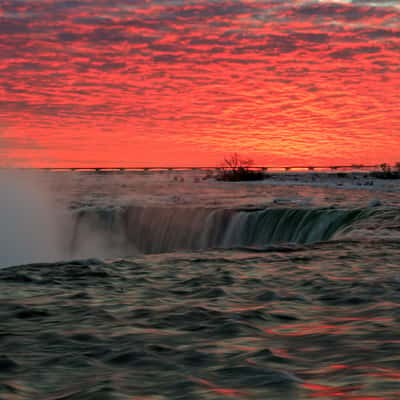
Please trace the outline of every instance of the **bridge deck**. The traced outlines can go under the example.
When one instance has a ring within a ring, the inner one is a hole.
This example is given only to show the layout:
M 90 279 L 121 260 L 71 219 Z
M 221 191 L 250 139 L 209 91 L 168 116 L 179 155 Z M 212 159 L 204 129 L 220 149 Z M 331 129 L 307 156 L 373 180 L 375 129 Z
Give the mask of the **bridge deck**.
M 31 170 L 60 171 L 70 171 L 93 172 L 107 172 L 130 171 L 179 171 L 196 170 L 215 171 L 227 169 L 231 169 L 230 167 L 224 166 L 181 166 L 169 167 L 157 166 L 141 167 L 137 166 L 119 167 L 94 167 L 75 166 L 71 167 L 49 167 L 27 168 L 14 168 L 12 169 L 25 170 Z M 322 166 L 313 165 L 309 166 L 295 165 L 293 166 L 251 166 L 250 170 L 271 171 L 304 171 L 327 170 L 335 171 L 340 170 L 365 170 L 379 168 L 379 165 L 344 165 Z

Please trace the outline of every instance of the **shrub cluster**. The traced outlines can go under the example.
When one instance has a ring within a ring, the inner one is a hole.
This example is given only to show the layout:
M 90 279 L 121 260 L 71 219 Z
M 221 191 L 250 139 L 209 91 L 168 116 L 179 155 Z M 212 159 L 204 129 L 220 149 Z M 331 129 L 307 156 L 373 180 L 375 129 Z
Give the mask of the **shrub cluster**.
M 216 175 L 215 179 L 219 181 L 229 181 L 233 182 L 242 181 L 249 181 L 262 180 L 268 177 L 268 175 L 260 171 L 251 170 L 251 166 L 255 163 L 250 159 L 244 159 L 240 157 L 236 152 L 229 157 L 225 158 L 223 167 L 221 171 Z
M 260 171 L 251 170 L 247 168 L 243 167 L 239 167 L 236 169 L 225 169 L 216 175 L 216 180 L 221 181 L 233 181 L 231 182 L 240 181 L 249 181 L 262 180 L 270 176 Z
M 393 169 L 389 164 L 385 163 L 384 163 L 380 165 L 380 170 L 371 172 L 369 176 L 380 179 L 400 179 L 400 162 L 397 162 Z

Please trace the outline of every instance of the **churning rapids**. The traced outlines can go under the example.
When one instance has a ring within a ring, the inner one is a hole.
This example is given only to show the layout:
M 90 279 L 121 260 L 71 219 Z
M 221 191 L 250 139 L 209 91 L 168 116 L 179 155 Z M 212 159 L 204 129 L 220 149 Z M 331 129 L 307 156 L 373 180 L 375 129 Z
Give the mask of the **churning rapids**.
M 203 181 L 197 172 L 92 174 L 61 172 L 35 176 L 2 176 L 0 262 L 0 399 L 66 400 L 183 399 L 291 399 L 392 400 L 400 398 L 400 188 L 397 182 L 378 183 L 359 173 L 347 177 L 325 174 L 287 175 L 252 184 Z

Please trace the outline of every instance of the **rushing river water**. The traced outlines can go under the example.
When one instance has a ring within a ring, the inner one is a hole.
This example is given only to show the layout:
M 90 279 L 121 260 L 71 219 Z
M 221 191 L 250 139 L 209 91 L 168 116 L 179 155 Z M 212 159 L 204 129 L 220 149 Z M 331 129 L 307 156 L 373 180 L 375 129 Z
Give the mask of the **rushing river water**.
M 37 190 L 8 183 L 17 196 L 2 205 L 2 264 L 9 266 L 0 270 L 0 399 L 69 400 L 96 399 L 293 399 L 392 400 L 400 398 L 400 222 L 399 193 L 395 185 L 373 191 L 367 178 L 357 177 L 360 187 L 343 188 L 341 183 L 307 186 L 270 182 L 258 184 L 228 184 L 206 181 L 194 174 L 69 174 L 40 177 L 40 186 L 49 196 L 37 195 Z M 10 249 L 10 231 L 18 245 Z M 3 222 L 17 226 L 7 230 Z M 30 265 L 11 266 L 22 261 Z

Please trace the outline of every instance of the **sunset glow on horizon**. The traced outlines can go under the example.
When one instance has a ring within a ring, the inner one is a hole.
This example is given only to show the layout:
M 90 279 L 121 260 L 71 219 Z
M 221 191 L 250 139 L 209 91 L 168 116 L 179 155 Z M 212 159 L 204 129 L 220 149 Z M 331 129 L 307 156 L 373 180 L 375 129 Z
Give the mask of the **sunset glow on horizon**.
M 374 164 L 400 161 L 400 4 L 398 0 L 379 1 L 357 0 L 328 1 L 277 0 L 117 0 L 3 0 L 0 5 L 0 166 L 62 166 L 218 165 L 227 154 L 237 152 L 253 159 L 258 165 L 296 165 Z

